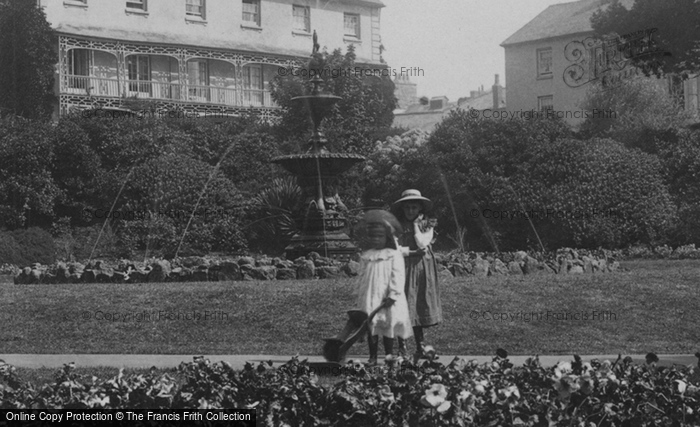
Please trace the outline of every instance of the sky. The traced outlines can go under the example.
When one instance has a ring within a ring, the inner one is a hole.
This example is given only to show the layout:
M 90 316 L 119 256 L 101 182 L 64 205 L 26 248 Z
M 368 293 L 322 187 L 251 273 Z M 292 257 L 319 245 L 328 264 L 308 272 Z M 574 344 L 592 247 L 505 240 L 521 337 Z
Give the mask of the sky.
M 504 49 L 499 45 L 550 5 L 569 2 L 571 0 L 382 0 L 386 7 L 381 10 L 381 30 L 382 42 L 385 48 L 384 58 L 392 68 L 416 67 L 421 70 L 422 76 L 410 76 L 411 81 L 417 84 L 418 97 L 447 96 L 451 102 L 469 95 L 470 90 L 477 90 L 482 84 L 487 92 L 494 83 L 494 75 L 499 73 L 501 85 L 507 86 L 505 79 L 505 60 Z

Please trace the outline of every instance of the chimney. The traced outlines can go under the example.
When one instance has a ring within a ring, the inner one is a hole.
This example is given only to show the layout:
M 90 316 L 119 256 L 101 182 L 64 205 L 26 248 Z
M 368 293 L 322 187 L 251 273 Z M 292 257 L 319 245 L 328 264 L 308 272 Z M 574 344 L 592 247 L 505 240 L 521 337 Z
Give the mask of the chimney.
M 429 110 L 441 110 L 447 107 L 448 102 L 448 98 L 445 96 L 441 96 L 439 97 L 434 97 L 430 99 Z
M 495 82 L 493 86 L 492 86 L 493 108 L 494 110 L 500 108 L 501 104 L 500 102 L 502 97 L 503 89 L 499 82 L 499 75 L 495 73 Z

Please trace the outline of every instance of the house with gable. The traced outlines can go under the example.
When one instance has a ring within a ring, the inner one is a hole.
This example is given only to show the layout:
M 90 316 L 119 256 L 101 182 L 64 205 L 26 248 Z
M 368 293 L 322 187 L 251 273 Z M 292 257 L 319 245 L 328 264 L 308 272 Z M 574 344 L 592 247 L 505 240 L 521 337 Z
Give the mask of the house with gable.
M 508 111 L 541 111 L 550 109 L 560 112 L 581 111 L 581 105 L 592 82 L 606 80 L 613 81 L 640 74 L 639 70 L 629 65 L 618 67 L 611 63 L 616 52 L 592 38 L 593 32 L 590 21 L 596 11 L 607 6 L 611 0 L 581 0 L 572 2 L 551 5 L 500 44 L 505 49 L 506 79 L 508 86 Z M 698 111 L 698 76 L 680 83 L 680 87 L 675 87 L 678 83 L 671 78 L 663 79 L 649 78 L 650 84 L 660 85 L 672 93 L 681 94 L 686 110 Z M 645 29 L 639 33 L 640 39 L 652 37 L 654 29 Z M 564 120 L 575 126 L 581 123 L 584 119 L 568 117 Z M 635 0 L 620 0 L 621 4 L 629 10 L 633 5 Z

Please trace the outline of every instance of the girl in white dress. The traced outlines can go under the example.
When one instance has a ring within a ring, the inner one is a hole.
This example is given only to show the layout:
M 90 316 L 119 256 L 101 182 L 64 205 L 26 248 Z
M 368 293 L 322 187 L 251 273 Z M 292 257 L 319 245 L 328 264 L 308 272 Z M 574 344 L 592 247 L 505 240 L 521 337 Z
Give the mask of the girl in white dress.
M 382 304 L 388 306 L 375 314 L 368 331 L 368 339 L 370 355 L 369 364 L 374 366 L 377 362 L 379 336 L 383 337 L 385 353 L 390 356 L 393 352 L 393 339 L 396 337 L 404 339 L 409 338 L 413 334 L 407 301 L 404 291 L 405 283 L 405 270 L 403 254 L 397 250 L 396 234 L 400 229 L 400 225 L 393 215 L 385 211 L 374 210 L 366 213 L 359 231 L 361 237 L 360 242 L 365 249 L 360 258 L 360 278 L 357 284 L 357 308 L 369 314 Z

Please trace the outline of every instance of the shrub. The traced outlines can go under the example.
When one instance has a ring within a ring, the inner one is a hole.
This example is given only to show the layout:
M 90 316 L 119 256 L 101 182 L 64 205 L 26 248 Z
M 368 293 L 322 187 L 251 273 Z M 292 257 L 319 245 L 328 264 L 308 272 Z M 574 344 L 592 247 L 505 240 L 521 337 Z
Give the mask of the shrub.
M 126 254 L 148 249 L 163 256 L 171 257 L 176 253 L 184 233 L 183 249 L 185 253 L 203 254 L 212 250 L 238 251 L 247 248 L 241 229 L 247 204 L 234 185 L 215 168 L 188 156 L 175 154 L 165 154 L 147 161 L 136 168 L 125 188 L 124 193 L 115 211 L 124 213 L 125 220 L 114 220 L 118 233 L 125 233 L 122 240 Z
M 659 138 L 655 139 L 658 155 L 663 166 L 665 180 L 675 204 L 678 208 L 679 223 L 673 237 L 674 244 L 679 245 L 693 243 L 700 244 L 700 131 L 678 130 L 669 133 L 666 138 Z
M 517 186 L 527 180 L 527 172 L 531 165 L 534 147 L 545 146 L 560 138 L 570 136 L 571 132 L 566 124 L 559 120 L 513 120 L 503 121 L 472 117 L 467 110 L 454 111 L 439 124 L 429 138 L 424 149 L 418 149 L 406 159 L 399 173 L 399 181 L 420 190 L 435 202 L 435 212 L 443 235 L 452 235 L 455 240 L 460 240 L 462 227 L 467 229 L 467 247 L 471 250 L 487 249 L 496 250 L 522 249 L 528 247 L 528 241 L 537 241 L 527 221 L 507 221 L 493 220 L 484 217 L 484 210 L 497 211 L 509 211 L 522 210 L 523 206 L 520 200 L 532 199 L 532 194 L 526 194 Z
M 55 262 L 55 246 L 51 234 L 37 227 L 32 227 L 28 229 L 18 229 L 10 232 L 4 231 L 0 231 L 0 264 L 5 263 L 26 266 L 34 263 L 49 264 Z
M 628 149 L 618 142 L 600 139 L 574 140 L 568 128 L 561 120 L 513 120 L 503 121 L 474 118 L 464 111 L 452 112 L 436 129 L 425 146 L 407 150 L 381 148 L 401 155 L 389 154 L 378 174 L 385 177 L 380 183 L 389 188 L 417 188 L 435 202 L 437 215 L 444 235 L 451 235 L 455 241 L 460 241 L 466 226 L 468 249 L 514 250 L 539 247 L 538 236 L 548 249 L 567 246 L 571 247 L 594 248 L 600 246 L 615 248 L 638 242 L 654 244 L 664 243 L 677 218 L 675 207 L 662 178 L 661 165 L 656 157 L 633 149 Z
M 615 139 L 630 148 L 639 148 L 648 152 L 654 152 L 654 140 L 658 135 L 662 135 L 669 129 L 677 129 L 682 127 L 691 116 L 667 91 L 667 81 L 663 79 L 637 77 L 624 80 L 612 87 L 602 87 L 598 84 L 592 85 L 582 105 L 582 109 L 590 111 L 597 110 L 614 112 L 608 117 L 596 117 L 592 115 L 585 120 L 581 127 L 582 132 L 588 137 L 598 137 Z
M 52 130 L 51 125 L 19 118 L 8 118 L 0 120 L 0 227 L 14 228 L 45 224 L 47 218 L 52 218 L 55 203 L 61 192 L 50 173 L 51 166 L 54 159 L 54 148 L 50 137 Z
M 68 217 L 75 226 L 81 223 L 81 214 L 84 209 L 93 209 L 108 203 L 106 199 L 111 195 L 109 189 L 116 184 L 109 179 L 115 177 L 103 169 L 101 156 L 91 145 L 86 133 L 74 120 L 61 120 L 53 130 L 51 136 L 55 157 L 51 163 L 51 175 L 57 186 L 61 191 L 61 197 L 57 199 L 54 218 Z
M 389 202 L 407 188 L 412 186 L 420 189 L 422 185 L 403 182 L 406 176 L 408 165 L 420 164 L 418 171 L 431 171 L 431 161 L 425 145 L 429 134 L 419 130 L 410 130 L 398 135 L 387 136 L 384 141 L 376 141 L 374 150 L 362 167 L 361 183 L 364 190 L 363 197 L 364 206 L 380 205 Z
M 120 255 L 126 258 L 132 258 L 137 254 L 144 253 L 144 257 L 148 256 L 163 257 L 167 254 L 174 254 L 182 234 L 178 233 L 173 219 L 163 215 L 158 215 L 156 211 L 152 211 L 147 213 L 145 218 L 139 218 L 134 220 L 124 221 L 120 226 L 119 241 L 122 252 Z
M 528 182 L 538 184 L 531 187 L 534 191 L 533 203 L 526 202 L 524 206 L 547 208 L 560 212 L 573 212 L 572 216 L 563 219 L 555 218 L 543 221 L 545 238 L 557 246 L 596 247 L 618 248 L 637 242 L 652 244 L 663 243 L 674 226 L 677 217 L 675 207 L 662 178 L 660 163 L 656 157 L 637 150 L 629 150 L 616 141 L 594 139 L 586 141 L 560 140 L 543 147 L 533 160 Z M 580 217 L 576 217 L 576 212 L 580 212 Z
M 57 374 L 55 381 L 40 388 L 24 382 L 14 371 L 14 367 L 0 362 L 0 386 L 0 405 L 4 408 L 34 408 L 41 409 L 78 407 L 107 408 L 255 408 L 258 424 L 268 426 L 287 425 L 310 426 L 323 425 L 346 426 L 397 425 L 420 426 L 436 425 L 445 426 L 488 425 L 508 426 L 575 425 L 617 426 L 696 425 L 700 422 L 698 377 L 691 367 L 657 367 L 658 357 L 650 352 L 645 365 L 634 365 L 629 357 L 615 362 L 595 360 L 585 364 L 577 355 L 571 363 L 563 361 L 552 367 L 542 367 L 537 357 L 529 358 L 523 366 L 514 366 L 508 359 L 507 352 L 501 349 L 491 362 L 481 364 L 456 358 L 447 366 L 432 359 L 416 364 L 389 359 L 386 365 L 368 369 L 363 365 L 350 363 L 338 369 L 343 376 L 331 386 L 322 386 L 313 366 L 295 358 L 273 370 L 271 361 L 245 365 L 244 370 L 235 370 L 227 362 L 213 363 L 199 356 L 189 363 L 181 363 L 174 375 L 152 372 L 139 375 L 125 375 L 121 372 L 112 379 L 84 378 L 74 372 L 74 364 L 65 365 Z
M 226 178 L 235 184 L 237 188 L 248 196 L 253 197 L 257 194 L 271 181 L 276 178 L 290 175 L 279 167 L 271 163 L 272 159 L 280 154 L 277 142 L 270 133 L 254 129 L 245 132 L 228 139 L 231 146 L 226 148 L 230 150 L 226 156 L 224 150 L 216 161 L 221 161 L 220 170 Z
M 27 265 L 26 261 L 23 257 L 21 248 L 10 232 L 2 230 L 0 230 L 0 264 Z

